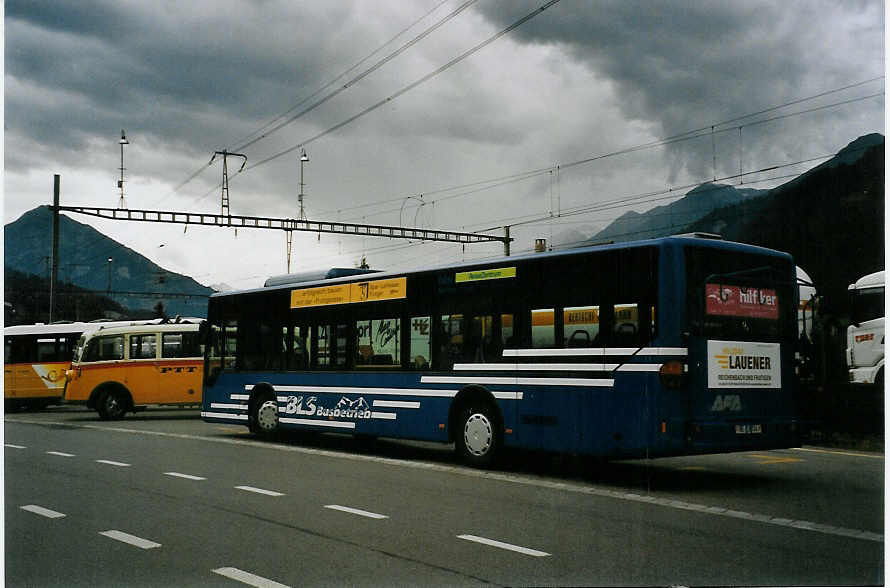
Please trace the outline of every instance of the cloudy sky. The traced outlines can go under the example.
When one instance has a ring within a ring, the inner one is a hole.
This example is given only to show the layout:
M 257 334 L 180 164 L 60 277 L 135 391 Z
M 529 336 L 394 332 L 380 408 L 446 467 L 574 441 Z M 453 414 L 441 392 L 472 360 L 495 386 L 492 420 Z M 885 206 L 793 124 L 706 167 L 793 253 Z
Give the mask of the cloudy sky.
M 125 130 L 126 201 L 129 208 L 206 212 L 220 211 L 221 159 L 207 165 L 214 151 L 226 149 L 247 155 L 245 171 L 234 175 L 241 161 L 229 159 L 231 214 L 296 218 L 300 178 L 299 149 L 310 157 L 304 168 L 306 215 L 311 219 L 501 233 L 510 223 L 516 252 L 531 249 L 536 237 L 560 244 L 589 236 L 629 210 L 643 211 L 682 195 L 690 186 L 719 177 L 765 189 L 809 168 L 863 134 L 884 131 L 884 6 L 877 0 L 673 1 L 525 0 L 291 0 L 95 1 L 8 0 L 5 5 L 5 126 L 4 223 L 39 205 L 52 203 L 53 174 L 61 174 L 63 205 L 117 207 L 121 128 Z M 286 270 L 285 235 L 279 232 L 124 223 L 75 216 L 169 269 L 208 283 L 251 288 Z M 365 256 L 372 267 L 397 269 L 501 254 L 501 246 L 413 243 L 367 238 L 296 233 L 292 271 L 355 265 Z

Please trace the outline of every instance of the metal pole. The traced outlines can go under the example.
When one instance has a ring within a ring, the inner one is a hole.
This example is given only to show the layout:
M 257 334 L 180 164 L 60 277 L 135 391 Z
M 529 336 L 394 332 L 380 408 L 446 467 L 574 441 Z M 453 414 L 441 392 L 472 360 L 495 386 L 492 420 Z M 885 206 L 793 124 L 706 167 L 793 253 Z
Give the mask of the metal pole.
M 505 256 L 510 257 L 510 226 L 508 225 L 504 227 L 505 233 L 504 248 L 505 252 Z
M 55 295 L 55 288 L 58 272 L 59 217 L 60 191 L 60 174 L 54 174 L 54 198 L 52 211 L 53 215 L 52 242 L 52 259 L 50 283 L 49 323 L 52 323 L 54 315 Z

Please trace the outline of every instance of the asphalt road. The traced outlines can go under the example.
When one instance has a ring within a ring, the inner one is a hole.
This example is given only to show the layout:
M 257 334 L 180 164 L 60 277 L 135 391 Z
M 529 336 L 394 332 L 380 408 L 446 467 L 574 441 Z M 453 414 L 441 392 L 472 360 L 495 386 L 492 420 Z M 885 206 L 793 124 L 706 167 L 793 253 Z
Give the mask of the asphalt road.
M 585 459 L 519 452 L 510 454 L 499 468 L 486 472 L 461 466 L 445 446 L 380 440 L 372 443 L 331 434 L 292 435 L 276 443 L 254 441 L 243 428 L 205 424 L 193 410 L 150 410 L 117 422 L 99 422 L 92 411 L 54 409 L 5 416 L 5 582 L 11 586 L 119 586 L 512 585 L 871 585 L 884 583 L 883 455 L 812 448 L 709 456 L 604 463 Z

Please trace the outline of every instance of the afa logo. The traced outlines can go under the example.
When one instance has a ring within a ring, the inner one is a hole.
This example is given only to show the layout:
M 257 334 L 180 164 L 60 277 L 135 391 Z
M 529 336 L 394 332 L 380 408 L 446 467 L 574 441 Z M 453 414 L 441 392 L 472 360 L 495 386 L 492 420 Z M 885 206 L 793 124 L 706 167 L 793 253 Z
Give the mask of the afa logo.
M 725 411 L 740 412 L 742 409 L 741 399 L 739 395 L 728 394 L 724 395 L 717 395 L 710 409 L 713 412 L 727 412 Z

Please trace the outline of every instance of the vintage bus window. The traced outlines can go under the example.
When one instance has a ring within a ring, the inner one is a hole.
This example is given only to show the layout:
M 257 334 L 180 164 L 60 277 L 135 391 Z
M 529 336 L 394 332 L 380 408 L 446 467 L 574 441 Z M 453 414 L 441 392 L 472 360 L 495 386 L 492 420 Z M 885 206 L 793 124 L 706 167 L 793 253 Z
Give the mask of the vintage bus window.
M 162 333 L 162 348 L 161 352 L 163 358 L 197 357 L 201 355 L 199 341 L 198 333 L 190 332 L 186 333 Z
M 553 308 L 547 309 L 536 309 L 531 311 L 532 339 L 532 348 L 554 348 L 556 342 L 554 317 L 555 313 Z
M 416 369 L 425 370 L 430 368 L 431 352 L 431 316 L 413 317 L 410 325 L 409 354 L 411 361 L 411 367 Z
M 564 318 L 565 348 L 581 348 L 599 346 L 599 306 L 564 307 Z
M 39 338 L 37 341 L 37 362 L 47 362 L 56 360 L 56 339 L 52 338 Z
M 517 343 L 514 334 L 513 323 L 513 314 L 501 314 L 501 340 L 502 348 L 517 348 Z
M 88 362 L 99 361 L 118 360 L 123 359 L 124 341 L 123 334 L 116 336 L 98 337 L 93 339 L 87 344 L 87 348 L 84 354 L 84 361 Z
M 143 334 L 141 335 L 130 335 L 129 359 L 154 359 L 156 356 L 156 334 Z
M 360 367 L 391 367 L 400 365 L 400 321 L 397 317 L 389 319 L 380 319 L 362 320 L 356 322 L 356 337 L 355 366 Z

